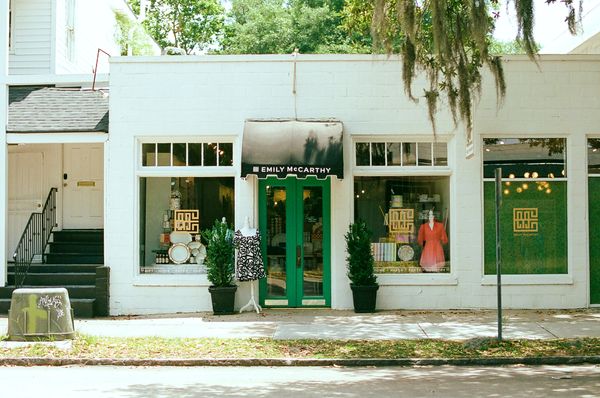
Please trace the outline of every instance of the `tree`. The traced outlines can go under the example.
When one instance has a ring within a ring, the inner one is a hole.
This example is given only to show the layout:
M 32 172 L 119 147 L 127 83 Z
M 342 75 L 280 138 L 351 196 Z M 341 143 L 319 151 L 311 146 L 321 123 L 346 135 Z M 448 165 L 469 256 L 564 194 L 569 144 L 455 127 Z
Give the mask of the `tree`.
M 143 25 L 162 48 L 169 47 L 178 47 L 184 50 L 186 54 L 199 53 L 216 44 L 222 32 L 225 11 L 218 0 L 150 0 Z M 139 2 L 132 4 L 134 9 L 139 7 Z
M 466 127 L 467 139 L 471 139 L 472 123 L 472 106 L 481 89 L 481 69 L 485 65 L 489 68 L 495 80 L 498 103 L 502 101 L 506 88 L 500 55 L 493 55 L 491 49 L 494 24 L 499 15 L 499 0 L 376 0 L 372 3 L 365 0 L 350 0 L 364 5 L 351 13 L 361 20 L 365 19 L 364 13 L 370 11 L 372 15 L 371 31 L 376 48 L 380 48 L 389 53 L 398 52 L 402 55 L 403 65 L 402 77 L 406 93 L 411 99 L 416 100 L 412 90 L 412 83 L 418 71 L 423 71 L 429 83 L 423 94 L 427 102 L 429 117 L 435 133 L 435 114 L 442 94 L 445 98 L 455 123 L 462 121 Z M 531 59 L 535 61 L 537 48 L 533 35 L 534 13 L 532 0 L 507 0 L 515 7 L 518 26 L 517 40 Z M 578 19 L 581 14 L 582 0 L 578 0 L 579 11 L 575 11 L 574 0 L 561 0 L 567 11 L 566 19 L 571 33 L 575 33 Z M 547 4 L 556 3 L 556 0 L 546 0 Z
M 233 0 L 231 10 L 228 16 L 222 47 L 224 53 L 249 54 L 263 54 L 290 53 L 297 49 L 302 53 L 363 52 L 370 52 L 370 46 L 354 46 L 342 26 L 342 19 L 341 12 L 344 2 L 340 0 Z

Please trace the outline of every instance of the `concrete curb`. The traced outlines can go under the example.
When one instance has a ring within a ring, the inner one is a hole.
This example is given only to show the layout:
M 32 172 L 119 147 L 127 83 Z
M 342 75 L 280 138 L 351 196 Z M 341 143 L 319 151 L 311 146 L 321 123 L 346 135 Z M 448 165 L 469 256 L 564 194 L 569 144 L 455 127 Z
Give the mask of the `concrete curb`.
M 329 366 L 352 367 L 380 367 L 399 366 L 403 367 L 422 366 L 491 366 L 524 365 L 536 366 L 545 365 L 563 365 L 600 364 L 600 356 L 569 356 L 567 357 L 529 357 L 509 358 L 505 357 L 497 358 L 462 358 L 450 359 L 440 358 L 428 359 L 412 358 L 390 359 L 290 359 L 269 358 L 261 359 L 257 358 L 237 359 L 232 358 L 216 359 L 205 358 L 187 359 L 123 359 L 101 358 L 88 359 L 78 358 L 43 358 L 39 357 L 25 358 L 0 358 L 0 366 L 134 366 L 224 366 L 263 366 L 267 367 L 300 366 L 314 366 L 325 367 Z

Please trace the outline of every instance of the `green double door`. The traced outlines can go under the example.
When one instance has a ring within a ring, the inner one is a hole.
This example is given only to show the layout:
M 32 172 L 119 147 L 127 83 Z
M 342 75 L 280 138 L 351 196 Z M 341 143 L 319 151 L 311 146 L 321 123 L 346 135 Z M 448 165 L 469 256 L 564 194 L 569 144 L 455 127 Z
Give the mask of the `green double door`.
M 330 307 L 330 181 L 313 178 L 299 179 L 292 177 L 281 179 L 271 177 L 259 181 L 259 227 L 262 232 L 262 251 L 266 269 L 267 277 L 260 281 L 260 304 L 269 307 Z

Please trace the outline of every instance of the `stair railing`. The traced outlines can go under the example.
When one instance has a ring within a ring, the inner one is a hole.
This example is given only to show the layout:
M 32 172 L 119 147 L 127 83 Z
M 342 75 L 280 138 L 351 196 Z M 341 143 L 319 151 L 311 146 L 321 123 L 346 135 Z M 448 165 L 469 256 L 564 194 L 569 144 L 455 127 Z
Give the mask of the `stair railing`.
M 32 213 L 17 246 L 13 255 L 14 267 L 15 285 L 17 288 L 23 286 L 25 280 L 30 267 L 35 255 L 41 255 L 44 263 L 44 252 L 53 229 L 56 225 L 56 198 L 57 188 L 51 188 L 43 208 L 41 212 L 36 212 Z

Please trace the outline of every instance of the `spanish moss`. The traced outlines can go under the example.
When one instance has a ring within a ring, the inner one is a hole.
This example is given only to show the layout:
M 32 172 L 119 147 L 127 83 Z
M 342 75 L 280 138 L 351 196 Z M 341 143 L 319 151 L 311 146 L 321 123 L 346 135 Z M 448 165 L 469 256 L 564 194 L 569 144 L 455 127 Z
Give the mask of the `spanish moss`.
M 418 72 L 427 78 L 429 88 L 424 91 L 430 121 L 435 135 L 435 117 L 441 101 L 446 101 L 455 125 L 462 123 L 468 138 L 472 137 L 472 111 L 474 102 L 480 97 L 483 66 L 487 66 L 495 82 L 497 103 L 500 107 L 507 90 L 501 58 L 489 53 L 497 15 L 491 12 L 497 9 L 500 0 L 373 0 L 372 35 L 375 46 L 389 53 L 399 52 L 402 57 L 402 78 L 407 96 L 415 101 L 412 85 Z M 534 0 L 507 0 L 507 7 L 514 7 L 518 28 L 515 37 L 522 45 L 529 58 L 535 61 L 537 49 L 533 33 L 535 17 Z M 545 0 L 550 5 L 567 7 L 565 20 L 572 34 L 577 31 L 582 13 L 582 0 Z

